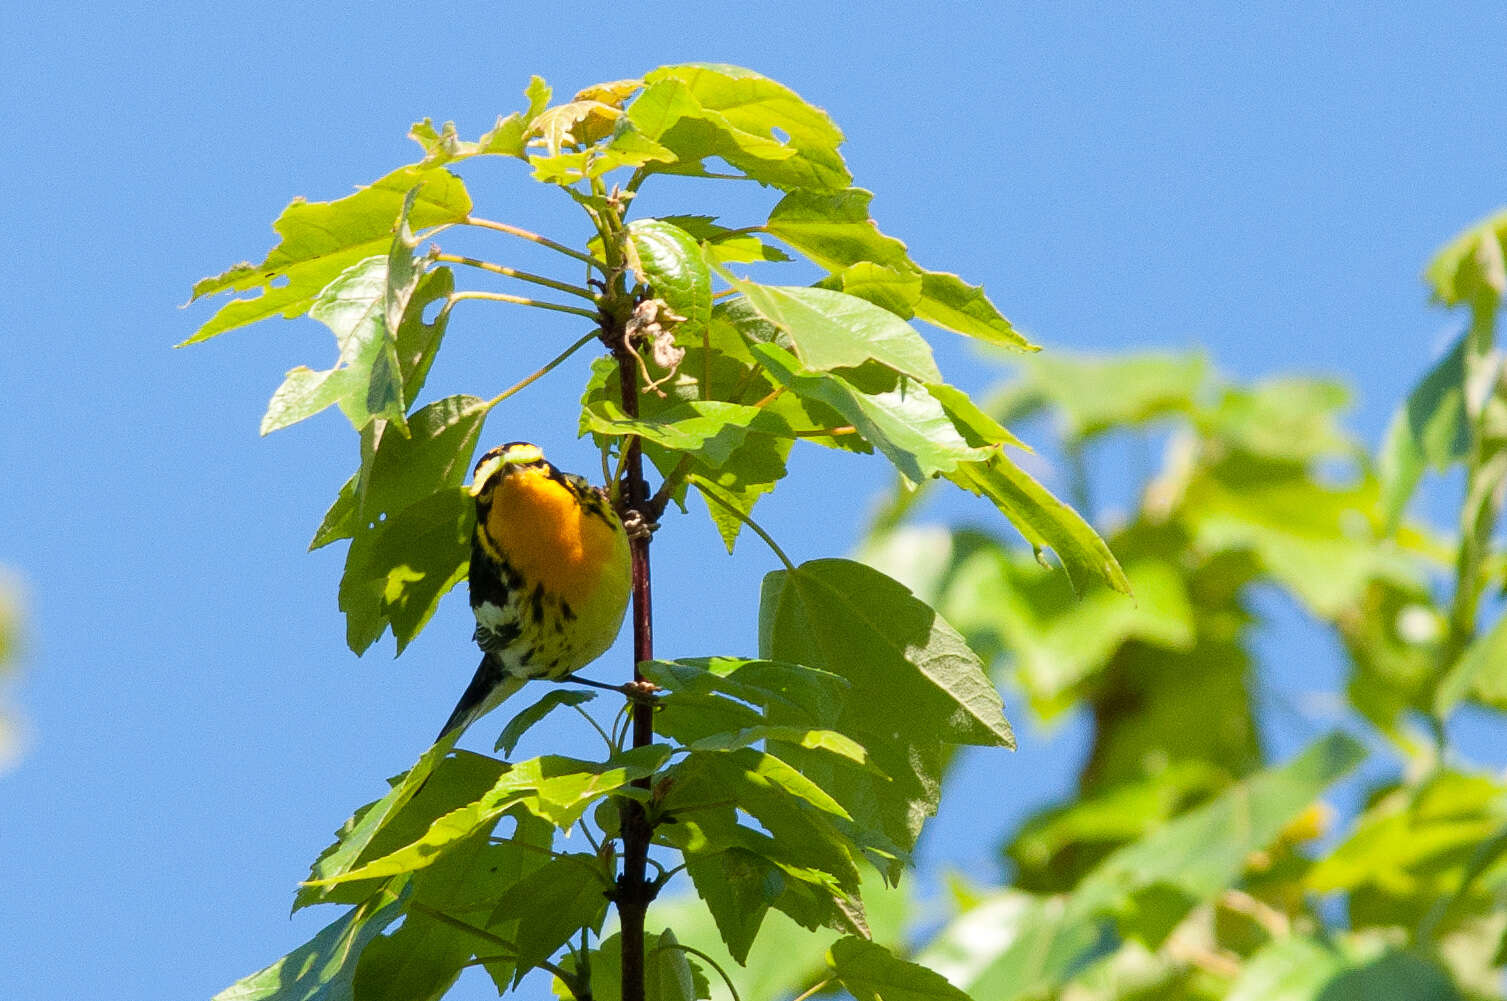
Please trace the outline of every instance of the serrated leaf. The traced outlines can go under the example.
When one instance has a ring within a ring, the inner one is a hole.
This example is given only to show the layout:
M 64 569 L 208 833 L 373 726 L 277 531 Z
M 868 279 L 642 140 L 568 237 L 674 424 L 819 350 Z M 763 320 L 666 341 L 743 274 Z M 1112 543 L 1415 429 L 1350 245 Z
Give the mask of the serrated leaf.
M 758 314 L 789 336 L 804 366 L 821 372 L 841 368 L 854 368 L 872 360 L 924 382 L 942 382 L 929 345 L 914 328 L 887 310 L 850 294 L 823 288 L 769 286 L 730 277 L 730 284 L 739 291 Z
M 474 501 L 464 487 L 448 487 L 435 492 L 353 537 L 340 586 L 340 607 L 347 617 L 347 642 L 354 653 L 362 654 L 390 627 L 400 653 L 431 618 L 440 599 L 465 577 L 469 565 L 472 527 L 475 513 Z
M 596 698 L 596 692 L 556 688 L 549 691 L 537 701 L 514 716 L 503 729 L 497 740 L 494 750 L 499 750 L 506 756 L 511 755 L 518 742 L 527 731 L 547 716 L 556 708 L 563 706 L 578 706 Z
M 828 953 L 832 973 L 858 1001 L 970 1001 L 969 996 L 951 984 L 940 974 L 921 965 L 898 958 L 882 945 L 860 938 L 850 936 L 833 943 Z
M 328 284 L 358 261 L 388 252 L 406 196 L 418 186 L 420 190 L 409 214 L 409 225 L 419 229 L 461 221 L 473 207 L 462 180 L 445 170 L 409 167 L 398 169 L 348 197 L 331 202 L 293 201 L 273 224 L 282 239 L 260 265 L 243 264 L 194 285 L 192 300 L 219 293 L 258 290 L 257 296 L 233 300 L 220 308 L 184 345 L 206 340 L 226 331 L 273 316 L 296 317 L 308 311 Z
M 666 771 L 668 792 L 663 801 L 663 811 L 677 820 L 663 834 L 684 850 L 699 851 L 744 847 L 771 859 L 824 872 L 833 887 L 851 895 L 857 891 L 856 849 L 833 821 L 846 818 L 846 810 L 811 780 L 780 759 L 748 749 L 726 752 L 691 752 Z M 769 834 L 765 835 L 737 823 L 729 804 L 754 818 Z
M 322 930 L 308 943 L 259 972 L 245 978 L 216 995 L 213 1001 L 355 1001 L 354 980 L 359 960 L 365 946 L 387 926 L 402 916 L 409 888 L 402 886 L 398 888 L 385 888 Z
M 1130 584 L 1114 555 L 1104 541 L 1082 517 L 996 449 L 986 459 L 961 462 L 943 473 L 956 485 L 991 500 L 1036 550 L 1049 547 L 1056 552 L 1076 591 L 1083 591 L 1088 580 L 1096 578 L 1114 590 L 1127 595 L 1131 593 Z
M 830 726 L 864 746 L 888 780 L 852 767 L 837 767 L 822 754 L 792 750 L 784 755 L 841 801 L 863 829 L 880 831 L 903 852 L 912 848 L 926 818 L 936 811 L 946 744 L 961 743 L 1014 747 L 1014 737 L 1002 711 L 1002 702 L 979 661 L 955 630 L 902 585 L 867 566 L 844 560 L 818 560 L 766 575 L 760 607 L 760 653 L 769 658 L 828 670 L 847 679 L 853 687 L 838 721 Z M 769 720 L 778 724 L 791 718 L 771 706 Z
M 1037 348 L 1021 335 L 987 298 L 981 287 L 968 285 L 955 274 L 928 271 L 911 261 L 905 244 L 882 233 L 868 214 L 872 193 L 855 187 L 840 191 L 791 191 L 772 211 L 764 229 L 836 275 L 864 262 L 919 277 L 921 284 L 914 307 L 915 315 L 940 327 L 1009 348 L 1033 351 Z
M 685 863 L 697 893 L 705 902 L 732 957 L 740 964 L 744 963 L 771 904 L 778 898 L 784 887 L 784 879 L 778 867 L 757 853 L 737 847 L 716 853 L 687 855 Z

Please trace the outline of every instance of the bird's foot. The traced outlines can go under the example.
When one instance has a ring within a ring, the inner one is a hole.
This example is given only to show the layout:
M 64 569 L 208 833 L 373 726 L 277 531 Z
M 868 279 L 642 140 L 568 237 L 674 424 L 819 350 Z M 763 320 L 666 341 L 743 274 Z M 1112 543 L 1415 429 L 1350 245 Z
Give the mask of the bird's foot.
M 642 513 L 635 509 L 630 509 L 622 519 L 626 534 L 630 541 L 635 541 L 648 538 L 659 528 L 659 522 L 646 519 Z

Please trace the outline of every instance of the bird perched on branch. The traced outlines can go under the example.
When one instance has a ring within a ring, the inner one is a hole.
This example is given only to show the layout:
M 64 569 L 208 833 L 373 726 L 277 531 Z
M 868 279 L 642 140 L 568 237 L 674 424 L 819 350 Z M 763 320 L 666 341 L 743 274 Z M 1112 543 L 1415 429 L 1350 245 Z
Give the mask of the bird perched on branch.
M 484 652 L 478 669 L 437 739 L 465 727 L 500 704 L 532 678 L 563 680 L 602 654 L 612 645 L 623 621 L 631 588 L 631 558 L 627 535 L 605 492 L 579 476 L 558 471 L 535 444 L 512 442 L 489 450 L 476 465 L 470 490 L 477 506 L 469 575 L 470 602 L 477 622 L 474 639 Z

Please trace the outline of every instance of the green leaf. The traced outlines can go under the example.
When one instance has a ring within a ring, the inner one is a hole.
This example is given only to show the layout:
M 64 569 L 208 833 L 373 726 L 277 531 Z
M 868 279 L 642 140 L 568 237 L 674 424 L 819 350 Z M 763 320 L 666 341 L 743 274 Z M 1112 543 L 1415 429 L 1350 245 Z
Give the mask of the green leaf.
M 464 751 L 446 758 L 455 741 L 447 740 L 430 747 L 408 771 L 389 780 L 390 788 L 382 798 L 361 808 L 338 830 L 335 841 L 313 863 L 309 877 L 296 895 L 294 909 L 322 902 L 358 902 L 368 897 L 374 884 L 344 879 L 349 873 L 422 837 L 437 818 L 479 798 L 499 779 L 503 763 Z M 390 873 L 410 871 L 394 866 Z M 338 883 L 354 883 L 341 888 Z
M 475 503 L 464 487 L 443 488 L 354 536 L 340 585 L 340 609 L 347 614 L 347 643 L 357 655 L 365 652 L 390 626 L 400 653 L 431 618 L 441 597 L 467 576 Z
M 432 168 L 479 155 L 502 155 L 524 158 L 525 137 L 531 123 L 547 106 L 552 91 L 542 78 L 536 75 L 532 77 L 524 95 L 529 101 L 528 110 L 498 117 L 494 126 L 474 142 L 461 141 L 453 123 L 447 121 L 441 131 L 436 131 L 428 118 L 412 126 L 408 135 L 424 149 L 425 157 L 419 167 Z
M 769 286 L 729 277 L 730 284 L 740 292 L 759 315 L 789 336 L 803 365 L 817 371 L 858 367 L 869 359 L 925 382 L 942 381 L 929 346 L 915 329 L 889 311 L 850 294 L 823 288 Z
M 374 424 L 363 432 L 363 469 L 344 484 L 335 502 L 327 512 L 310 545 L 311 550 L 376 527 L 376 523 L 398 513 L 432 493 L 435 488 L 462 486 L 490 405 L 476 397 L 453 395 L 427 405 L 408 417 L 409 436 L 386 433 L 386 425 Z
M 678 946 L 677 937 L 668 928 L 660 932 L 649 932 L 645 934 L 644 1001 L 696 1001 L 712 996 L 707 978 L 690 956 Z M 621 1001 L 621 935 L 616 933 L 600 941 L 590 953 L 590 998 L 594 1001 Z M 556 978 L 552 987 L 556 996 L 573 1001 L 578 997 Z M 571 955 L 562 958 L 560 966 L 572 972 L 578 971 L 577 956 Z
M 722 657 L 671 661 L 647 661 L 639 665 L 645 677 L 673 694 L 661 700 L 665 707 L 673 706 L 679 698 L 718 694 L 767 710 L 778 709 L 783 716 L 819 726 L 830 724 L 837 719 L 852 688 L 851 683 L 843 676 L 801 664 Z
M 1102 356 L 1055 350 L 1017 361 L 1024 373 L 990 407 L 1009 422 L 1040 408 L 1050 408 L 1067 438 L 1087 438 L 1130 426 L 1141 426 L 1170 416 L 1191 415 L 1198 406 L 1200 393 L 1209 377 L 1209 365 L 1202 355 L 1149 352 Z
M 1229 989 L 1226 1001 L 1371 1001 L 1394 998 L 1409 1001 L 1457 1001 L 1461 996 L 1444 971 L 1425 958 L 1371 941 L 1331 943 L 1302 936 L 1277 938 L 1252 956 Z
M 397 888 L 385 888 L 322 930 L 308 943 L 266 968 L 239 981 L 215 996 L 214 1001 L 356 1001 L 353 983 L 362 951 L 369 942 L 403 914 L 408 888 L 404 886 Z
M 1333 488 L 1315 479 L 1306 469 L 1289 461 L 1270 461 L 1239 453 L 1198 470 L 1186 487 L 1181 501 L 1197 545 L 1206 552 L 1250 550 L 1268 573 L 1282 583 L 1322 619 L 1333 620 L 1359 601 L 1369 582 L 1383 577 L 1405 586 L 1414 583 L 1419 573 L 1413 557 L 1378 541 L 1379 488 L 1374 481 L 1362 481 L 1354 486 Z
M 673 215 L 660 217 L 662 221 L 673 224 L 704 245 L 712 261 L 723 264 L 752 262 L 756 261 L 785 262 L 792 259 L 781 250 L 764 242 L 754 233 L 732 229 L 716 224 L 715 217 L 700 215 Z
M 928 271 L 910 260 L 905 243 L 882 234 L 868 214 L 872 193 L 856 188 L 824 193 L 810 190 L 791 191 L 772 211 L 764 229 L 837 276 L 864 262 L 921 279 L 914 307 L 915 315 L 937 326 L 1009 348 L 1033 351 L 1037 348 L 1021 335 L 987 298 L 981 287 L 967 285 L 955 274 Z M 876 273 L 859 271 L 871 281 Z
M 1075 886 L 1084 874 L 1116 848 L 1147 835 L 1196 802 L 1215 793 L 1229 782 L 1224 770 L 1199 760 L 1178 761 L 1144 778 L 1118 783 L 1101 792 L 1091 792 L 1069 803 L 1039 813 L 1027 820 L 1005 849 L 1016 867 L 1015 886 L 1035 893 L 1060 892 Z
M 341 353 L 334 368 L 317 372 L 301 365 L 291 370 L 273 396 L 260 427 L 264 435 L 307 418 L 332 405 L 338 405 L 358 432 L 378 418 L 403 426 L 406 408 L 395 338 L 386 324 L 383 309 L 389 275 L 387 258 L 373 256 L 353 266 L 320 292 L 308 313 L 332 329 Z
M 331 202 L 292 201 L 273 225 L 281 240 L 260 265 L 242 263 L 220 275 L 201 280 L 194 286 L 192 300 L 224 292 L 259 291 L 255 296 L 232 300 L 226 304 L 183 344 L 195 343 L 272 316 L 296 317 L 308 311 L 322 291 L 342 273 L 364 259 L 387 253 L 409 192 L 420 189 L 407 218 L 411 227 L 424 228 L 462 221 L 473 207 L 462 180 L 445 170 L 408 167 L 398 169 L 348 197 Z
M 1118 918 L 1121 935 L 1166 934 L 1169 915 L 1138 913 L 1137 906 L 1157 896 L 1166 904 L 1178 902 L 1183 910 L 1222 891 L 1238 877 L 1251 853 L 1269 846 L 1286 823 L 1332 783 L 1365 758 L 1365 747 L 1346 735 L 1335 732 L 1285 764 L 1257 774 L 1109 856 L 1063 902 L 1003 894 L 995 904 L 1004 914 L 979 917 L 979 923 L 997 928 L 1005 914 L 1019 933 L 990 935 L 983 947 L 967 916 L 943 932 L 939 944 L 926 952 L 933 966 L 946 970 L 952 965 L 965 974 L 955 979 L 974 995 L 1004 1001 L 1034 995 L 1056 987 L 1106 950 L 1111 941 L 1106 918 Z
M 855 849 L 834 822 L 848 817 L 841 805 L 807 777 L 781 759 L 749 749 L 726 752 L 691 752 L 667 770 L 668 788 L 661 811 L 677 821 L 663 829 L 664 836 L 688 852 L 744 847 L 775 861 L 819 870 L 846 894 L 856 893 L 858 876 L 853 857 Z M 767 837 L 737 823 L 730 804 L 755 819 L 768 833 Z
M 363 1001 L 436 1001 L 448 991 L 482 942 L 478 936 L 421 913 L 408 913 L 400 927 L 369 942 L 360 955 L 353 984 L 355 997 Z
M 596 698 L 596 692 L 554 688 L 534 703 L 514 716 L 503 729 L 493 750 L 499 750 L 506 756 L 511 755 L 518 742 L 526 732 L 560 706 L 578 706 Z
M 836 290 L 865 300 L 905 320 L 913 319 L 922 291 L 923 283 L 920 274 L 866 261 L 861 261 L 832 274 L 817 284 L 818 287 Z
M 602 870 L 602 862 L 595 855 L 580 853 L 558 855 L 514 884 L 498 900 L 489 925 L 504 920 L 517 923 L 513 939 L 516 950 L 514 986 L 527 972 L 546 960 L 573 939 L 583 927 L 599 931 L 606 912 L 611 883 Z
M 1097 674 L 1125 643 L 1137 640 L 1164 648 L 1185 651 L 1193 649 L 1196 625 L 1186 582 L 1178 567 L 1165 560 L 1146 558 L 1126 562 L 1124 570 L 1135 600 L 1128 602 L 1122 594 L 1099 587 L 1075 596 L 1067 580 L 1022 554 L 1014 553 L 997 544 L 979 545 L 953 568 L 939 607 L 966 637 L 994 633 L 995 644 L 1011 652 L 1017 679 L 1024 686 L 1038 712 L 1049 718 L 1072 704 L 1082 684 Z
M 620 753 L 606 762 L 588 762 L 551 754 L 510 765 L 495 763 L 505 769 L 491 786 L 463 805 L 437 817 L 410 840 L 379 855 L 367 850 L 360 865 L 313 877 L 306 885 L 325 886 L 362 881 L 416 871 L 436 863 L 444 853 L 462 845 L 468 839 L 489 830 L 505 813 L 520 805 L 560 829 L 570 828 L 594 802 L 654 773 L 670 754 L 668 745 L 653 745 Z M 382 845 L 391 844 L 391 836 Z
M 1012 523 L 1036 550 L 1049 547 L 1056 552 L 1075 590 L 1082 592 L 1088 580 L 1096 578 L 1114 590 L 1127 595 L 1132 593 L 1130 582 L 1106 543 L 1080 515 L 1007 458 L 999 449 L 984 459 L 959 463 L 943 473 L 956 485 L 990 500 Z
M 850 936 L 834 942 L 828 953 L 832 973 L 858 1001 L 969 1001 L 968 995 L 951 984 L 940 974 L 921 965 L 897 958 L 885 947 L 861 938 Z
M 1377 470 L 1382 492 L 1382 510 L 1386 536 L 1395 531 L 1405 508 L 1425 470 L 1431 468 L 1441 472 L 1465 458 L 1469 445 L 1468 424 L 1464 398 L 1466 336 L 1462 335 L 1449 352 L 1435 364 L 1413 389 L 1391 420 L 1378 455 Z
M 964 743 L 1013 748 L 1015 739 L 1002 711 L 1002 702 L 979 661 L 955 630 L 902 585 L 866 566 L 846 560 L 820 560 L 765 576 L 760 611 L 760 653 L 767 658 L 815 667 L 845 677 L 853 686 L 839 719 L 831 726 L 866 748 L 888 781 L 862 770 L 836 765 L 825 755 L 791 749 L 783 755 L 842 802 L 863 829 L 881 831 L 904 852 L 912 847 L 926 818 L 936 812 L 945 744 Z M 768 714 L 772 724 L 794 719 L 773 705 Z
M 711 277 L 699 244 L 693 237 L 672 223 L 661 219 L 644 219 L 631 222 L 627 228 L 627 245 L 633 249 L 629 261 L 643 283 L 652 287 L 655 296 L 666 301 L 672 311 L 686 319 L 675 330 L 677 342 L 688 344 L 700 341 L 710 321 L 712 306 Z
M 1473 640 L 1444 678 L 1436 695 L 1435 705 L 1442 718 L 1465 697 L 1473 697 L 1485 704 L 1500 709 L 1507 708 L 1507 616 L 1503 616 Z
M 1269 846 L 1285 825 L 1328 786 L 1353 768 L 1367 756 L 1363 745 L 1341 732 L 1322 738 L 1288 762 L 1248 778 L 1207 803 L 1176 818 L 1147 837 L 1114 853 L 1088 876 L 1073 895 L 1072 908 L 1089 913 L 1116 906 L 1127 891 L 1159 884 L 1177 889 L 1196 901 L 1206 900 L 1235 880 L 1251 853 Z
M 1402 788 L 1377 800 L 1357 820 L 1349 837 L 1310 870 L 1306 884 L 1317 892 L 1349 891 L 1351 927 L 1417 923 L 1435 904 L 1467 889 L 1465 882 L 1474 851 L 1507 827 L 1507 789 L 1490 777 L 1443 770 L 1415 788 Z M 1507 865 L 1498 858 L 1488 873 L 1472 873 L 1474 899 L 1455 902 L 1488 913 L 1495 908 L 1494 898 L 1507 884 Z
M 686 855 L 685 864 L 697 893 L 705 903 L 733 959 L 743 965 L 771 905 L 784 889 L 785 880 L 778 866 L 758 853 L 739 847 L 733 847 L 721 852 Z
M 805 401 L 832 409 L 853 426 L 859 436 L 879 449 L 905 477 L 917 483 L 936 473 L 949 473 L 964 463 L 980 458 L 980 450 L 967 444 L 942 405 L 923 385 L 873 362 L 839 373 L 808 370 L 794 355 L 772 344 L 757 343 L 749 345 L 769 376 Z
M 646 87 L 626 109 L 635 127 L 650 138 L 674 151 L 680 163 L 694 170 L 708 157 L 719 157 L 756 181 L 781 188 L 842 189 L 852 180 L 836 149 L 844 137 L 826 115 L 783 85 L 744 68 L 704 64 L 659 67 L 644 78 Z
M 1294 463 L 1329 458 L 1351 458 L 1358 452 L 1351 436 L 1338 425 L 1337 414 L 1349 403 L 1349 390 L 1341 383 L 1330 380 L 1292 377 L 1267 380 L 1250 387 L 1226 387 L 1213 407 L 1198 410 L 1195 421 L 1204 433 L 1220 438 L 1225 446 L 1276 462 Z
M 615 437 L 636 435 L 678 453 L 692 456 L 711 469 L 720 469 L 745 444 L 748 437 L 754 433 L 790 437 L 794 431 L 782 416 L 754 406 L 716 401 L 689 401 L 662 411 L 652 419 L 630 419 L 611 399 L 594 400 L 582 414 L 581 426 L 595 433 Z
M 1507 281 L 1503 268 L 1504 244 L 1507 240 L 1507 210 L 1503 210 L 1470 227 L 1437 252 L 1423 274 L 1438 302 L 1452 306 L 1473 302 L 1483 295 L 1493 300 L 1501 297 Z

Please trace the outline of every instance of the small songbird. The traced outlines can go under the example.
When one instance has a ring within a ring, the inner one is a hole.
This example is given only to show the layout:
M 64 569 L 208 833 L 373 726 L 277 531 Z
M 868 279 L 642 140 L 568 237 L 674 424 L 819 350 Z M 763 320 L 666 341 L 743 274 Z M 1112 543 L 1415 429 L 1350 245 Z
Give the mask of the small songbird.
M 484 652 L 479 667 L 438 737 L 460 730 L 499 705 L 531 679 L 563 680 L 608 650 L 621 628 L 631 589 L 631 557 L 627 535 L 605 492 L 577 475 L 563 473 L 546 460 L 536 444 L 513 442 L 489 450 L 477 463 L 469 490 L 477 505 L 469 574 L 470 601 L 477 624 L 473 638 Z

